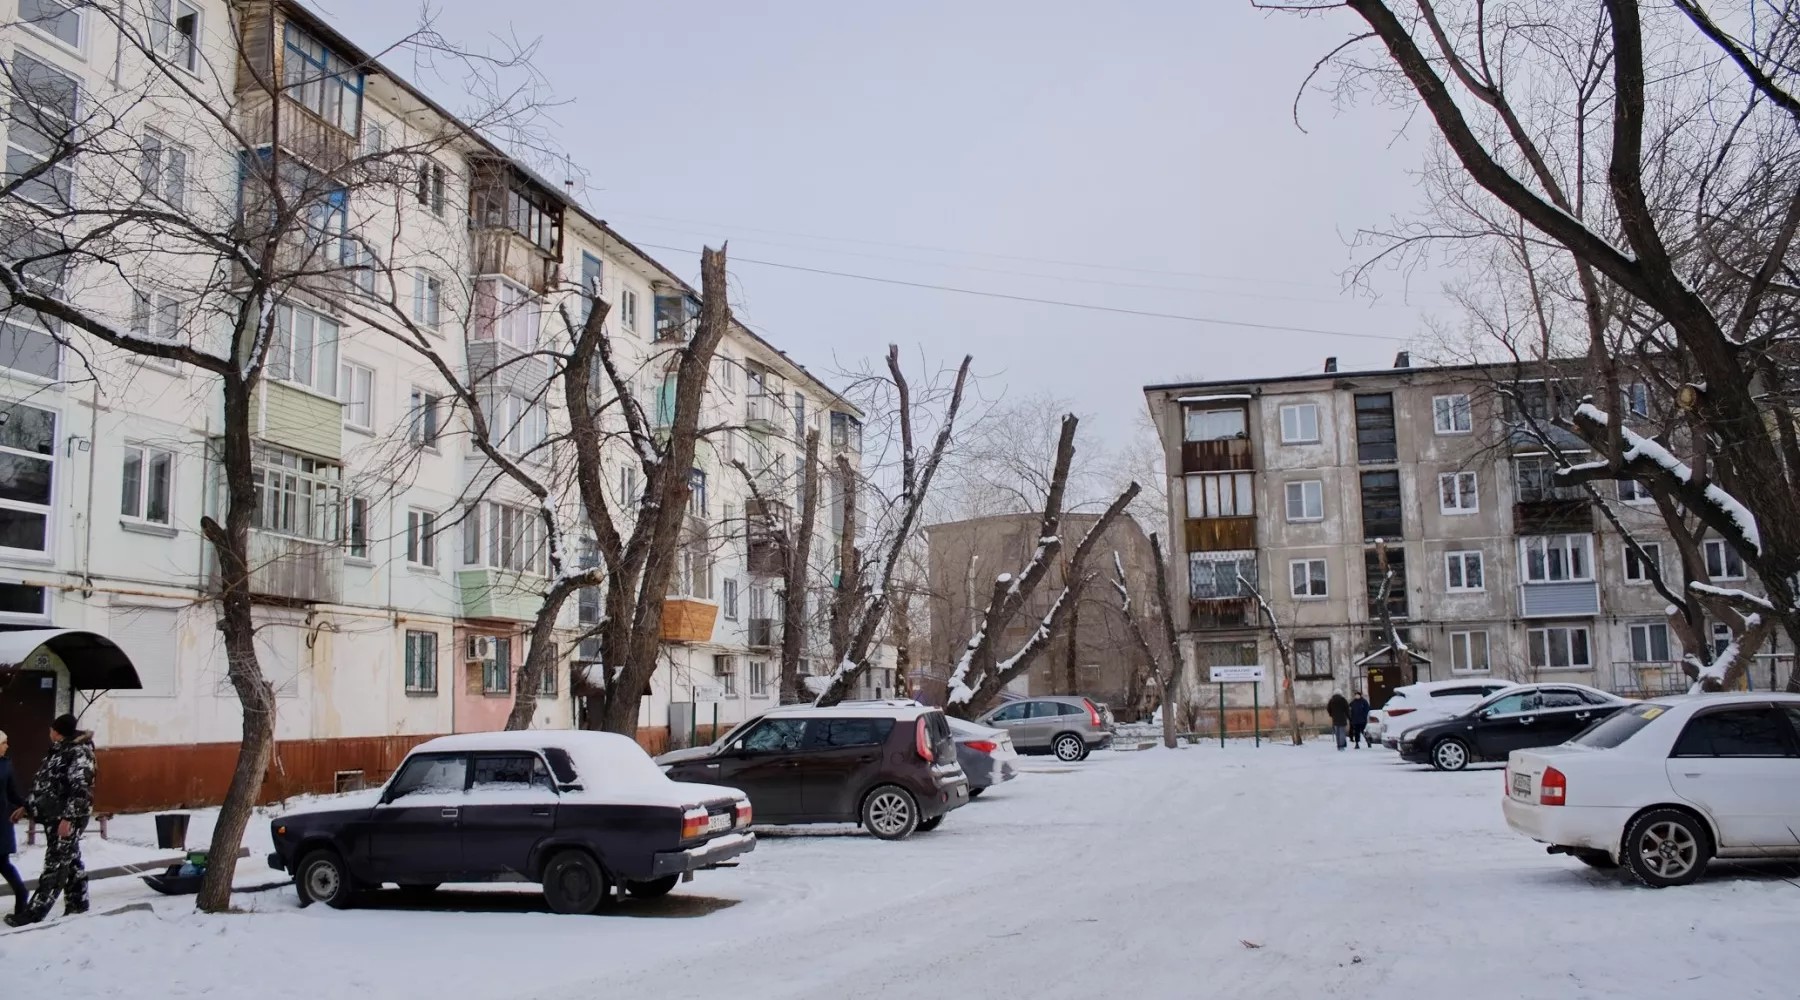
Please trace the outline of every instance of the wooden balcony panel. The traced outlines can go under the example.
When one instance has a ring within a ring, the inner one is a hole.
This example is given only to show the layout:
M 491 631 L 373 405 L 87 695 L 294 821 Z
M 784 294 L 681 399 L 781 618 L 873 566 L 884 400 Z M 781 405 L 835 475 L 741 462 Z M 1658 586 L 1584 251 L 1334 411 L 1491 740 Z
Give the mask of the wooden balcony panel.
M 1183 473 L 1218 471 L 1249 471 L 1254 469 L 1254 455 L 1248 438 L 1236 438 L 1193 442 L 1184 442 L 1182 446 L 1182 469 Z
M 1245 550 L 1257 548 L 1256 518 L 1252 517 L 1235 518 L 1191 519 L 1184 523 L 1188 552 Z

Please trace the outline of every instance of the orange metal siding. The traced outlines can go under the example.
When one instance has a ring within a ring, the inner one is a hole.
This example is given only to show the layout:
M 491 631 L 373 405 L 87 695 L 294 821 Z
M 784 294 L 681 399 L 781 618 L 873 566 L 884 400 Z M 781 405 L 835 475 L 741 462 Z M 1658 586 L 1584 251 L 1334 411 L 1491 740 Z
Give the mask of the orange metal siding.
M 96 811 L 112 813 L 174 808 L 195 808 L 222 803 L 238 758 L 238 743 L 210 743 L 206 744 L 105 747 L 97 749 Z M 280 741 L 257 800 L 270 803 L 296 794 L 332 792 L 338 771 L 362 770 L 369 785 L 384 781 L 413 747 L 435 735 Z

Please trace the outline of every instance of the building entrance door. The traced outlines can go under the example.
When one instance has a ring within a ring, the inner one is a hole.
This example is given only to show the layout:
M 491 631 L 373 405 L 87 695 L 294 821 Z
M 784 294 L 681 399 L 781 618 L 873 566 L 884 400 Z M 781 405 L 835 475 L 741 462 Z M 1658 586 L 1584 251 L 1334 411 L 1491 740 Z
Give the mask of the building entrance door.
M 1366 669 L 1367 699 L 1372 709 L 1378 709 L 1384 706 L 1394 690 L 1399 685 L 1397 679 L 1397 668 L 1384 664 L 1369 664 Z
M 42 671 L 0 671 L 0 730 L 8 734 L 10 746 L 9 755 L 22 791 L 27 789 L 49 747 L 48 729 L 56 714 L 56 674 Z

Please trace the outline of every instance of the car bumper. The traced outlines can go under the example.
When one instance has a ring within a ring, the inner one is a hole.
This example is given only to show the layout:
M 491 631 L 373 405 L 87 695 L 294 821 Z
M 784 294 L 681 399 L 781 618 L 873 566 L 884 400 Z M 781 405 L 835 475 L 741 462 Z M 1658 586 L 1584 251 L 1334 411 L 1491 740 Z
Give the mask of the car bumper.
M 1090 741 L 1089 746 L 1095 749 L 1105 749 L 1111 746 L 1114 740 L 1114 734 L 1108 732 L 1099 734 L 1097 738 Z
M 1371 720 L 1365 727 L 1364 734 L 1370 742 L 1377 743 L 1383 742 L 1386 727 L 1383 722 Z
M 684 850 L 658 853 L 653 857 L 652 878 L 657 878 L 715 867 L 728 860 L 749 852 L 755 848 L 756 838 L 753 833 L 739 832 L 718 837 L 698 846 Z
M 954 779 L 939 780 L 935 797 L 920 803 L 922 817 L 928 819 L 947 813 L 968 803 L 970 783 L 967 777 L 959 772 Z
M 1548 845 L 1599 850 L 1617 859 L 1624 827 L 1633 811 L 1625 808 L 1568 806 L 1544 806 L 1507 796 L 1503 801 L 1503 812 L 1509 826 L 1517 832 Z
M 266 861 L 269 868 L 275 871 L 285 871 L 286 867 L 285 863 L 281 855 L 277 852 L 272 852 L 268 854 Z
M 1431 755 L 1429 747 L 1419 744 L 1413 744 L 1404 746 L 1395 746 L 1403 760 L 1413 763 L 1425 764 L 1431 763 Z

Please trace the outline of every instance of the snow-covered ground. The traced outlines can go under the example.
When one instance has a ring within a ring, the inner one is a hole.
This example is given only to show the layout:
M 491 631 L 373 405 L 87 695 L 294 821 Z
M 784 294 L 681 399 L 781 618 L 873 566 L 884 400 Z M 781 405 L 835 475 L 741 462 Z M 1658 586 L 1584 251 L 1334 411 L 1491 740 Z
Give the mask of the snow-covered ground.
M 382 898 L 374 909 L 298 908 L 291 887 L 240 894 L 241 915 L 198 916 L 187 898 L 160 898 L 132 878 L 95 883 L 96 910 L 150 900 L 155 911 L 84 917 L 0 936 L 0 979 L 6 996 L 307 998 L 360 995 L 385 998 L 792 997 L 832 1000 L 933 995 L 1053 998 L 1162 997 L 1793 998 L 1800 966 L 1792 947 L 1800 901 L 1794 866 L 1718 866 L 1696 887 L 1656 891 L 1630 886 L 1512 835 L 1500 817 L 1501 772 L 1445 774 L 1408 767 L 1383 750 L 1337 753 L 1326 740 L 1298 748 L 1250 743 L 1096 755 L 1074 766 L 1033 758 L 1027 774 L 951 815 L 940 830 L 891 845 L 847 830 L 769 833 L 739 869 L 703 873 L 662 901 L 624 903 L 607 916 L 567 917 L 545 913 L 540 895 L 520 885 L 451 892 L 433 909 Z M 267 882 L 265 829 L 259 821 L 239 885 Z

